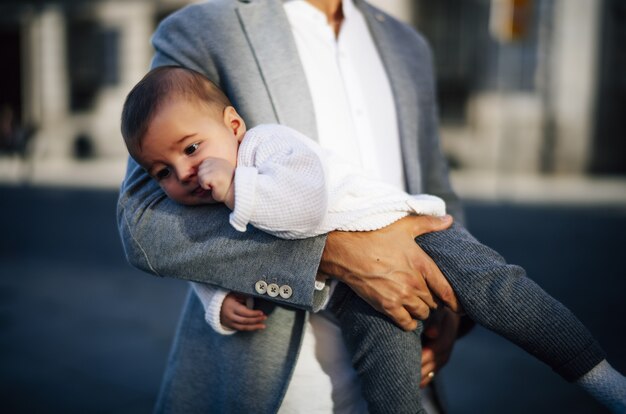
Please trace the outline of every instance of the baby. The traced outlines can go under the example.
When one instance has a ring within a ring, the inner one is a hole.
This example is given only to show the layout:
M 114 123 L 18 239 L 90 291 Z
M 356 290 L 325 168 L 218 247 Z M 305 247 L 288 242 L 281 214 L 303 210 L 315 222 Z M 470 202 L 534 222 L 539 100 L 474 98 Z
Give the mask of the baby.
M 236 230 L 245 231 L 247 223 L 282 238 L 292 239 L 310 237 L 336 230 L 365 231 L 380 229 L 410 214 L 445 215 L 443 200 L 427 195 L 414 196 L 366 177 L 298 132 L 281 125 L 263 125 L 247 130 L 244 121 L 221 90 L 199 73 L 178 67 L 161 67 L 149 72 L 127 96 L 122 115 L 122 133 L 130 155 L 156 179 L 169 198 L 186 205 L 223 203 L 231 210 L 230 223 Z M 566 308 L 529 279 L 520 267 L 506 264 L 498 254 L 477 241 L 461 226 L 454 224 L 450 229 L 420 236 L 416 240 L 446 276 L 464 310 L 472 320 L 505 337 L 546 363 L 568 381 L 574 381 L 616 413 L 626 413 L 626 379 L 609 365 L 600 346 L 577 318 Z M 420 380 L 420 330 L 405 332 L 374 310 L 345 285 L 337 284 L 326 308 L 336 317 L 361 384 L 370 412 L 390 412 L 390 395 L 402 399 L 398 407 L 413 407 L 412 412 L 422 412 L 417 390 Z M 196 283 L 195 289 L 205 308 L 208 322 L 219 332 L 262 329 L 267 315 L 246 306 L 247 297 Z M 259 282 L 256 287 L 257 294 L 287 299 L 291 294 L 289 287 Z

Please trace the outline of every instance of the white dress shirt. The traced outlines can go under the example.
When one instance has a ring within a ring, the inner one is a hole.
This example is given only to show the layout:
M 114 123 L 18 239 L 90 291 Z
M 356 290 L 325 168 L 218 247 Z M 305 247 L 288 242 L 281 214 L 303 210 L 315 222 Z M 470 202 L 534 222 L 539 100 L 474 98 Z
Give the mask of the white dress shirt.
M 304 0 L 293 0 L 285 3 L 285 9 L 290 22 L 313 101 L 320 145 L 344 156 L 346 160 L 375 178 L 404 189 L 404 180 L 396 111 L 390 84 L 382 62 L 363 16 L 350 0 L 343 1 L 344 20 L 337 38 L 322 12 Z
M 342 1 L 344 18 L 337 38 L 322 12 L 304 0 L 291 0 L 284 4 L 312 97 L 317 125 L 319 143 L 324 147 L 344 156 L 346 161 L 387 183 L 403 188 L 404 180 L 395 106 L 389 81 L 364 18 L 350 0 Z M 359 383 L 342 340 L 339 328 L 321 315 L 311 314 L 305 328 L 303 342 L 293 375 L 279 412 L 283 414 L 302 413 L 366 413 L 367 409 L 361 394 Z

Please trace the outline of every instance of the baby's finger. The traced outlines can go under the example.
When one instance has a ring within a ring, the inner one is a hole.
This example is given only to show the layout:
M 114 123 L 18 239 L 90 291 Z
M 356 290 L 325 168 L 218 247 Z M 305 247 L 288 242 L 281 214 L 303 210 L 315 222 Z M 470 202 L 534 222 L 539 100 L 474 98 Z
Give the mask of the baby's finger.
M 261 330 L 266 328 L 266 325 L 265 325 L 261 323 L 250 325 L 239 324 L 235 323 L 231 327 L 239 331 L 250 331 Z
M 247 317 L 235 315 L 233 315 L 230 319 L 231 323 L 235 324 L 246 325 L 251 325 L 261 323 L 267 319 L 268 318 L 264 315 L 251 317 Z
M 265 316 L 263 312 L 264 311 L 258 310 L 250 309 L 244 305 L 240 305 L 242 306 L 235 306 L 233 309 L 234 314 L 238 316 L 245 317 L 250 317 Z

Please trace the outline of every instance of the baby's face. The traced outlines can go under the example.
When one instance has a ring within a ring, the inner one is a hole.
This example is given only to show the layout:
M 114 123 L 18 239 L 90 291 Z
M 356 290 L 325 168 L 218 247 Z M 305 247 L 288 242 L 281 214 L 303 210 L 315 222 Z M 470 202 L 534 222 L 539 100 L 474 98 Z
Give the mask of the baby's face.
M 237 158 L 238 146 L 245 132 L 245 125 L 243 121 L 232 107 L 227 108 L 222 116 L 201 104 L 178 99 L 174 99 L 164 105 L 155 115 L 144 137 L 141 152 L 134 157 L 160 185 L 170 198 L 182 204 L 191 205 L 214 203 L 210 190 L 203 189 L 198 183 L 197 170 L 202 161 L 210 157 L 225 159 L 235 168 Z

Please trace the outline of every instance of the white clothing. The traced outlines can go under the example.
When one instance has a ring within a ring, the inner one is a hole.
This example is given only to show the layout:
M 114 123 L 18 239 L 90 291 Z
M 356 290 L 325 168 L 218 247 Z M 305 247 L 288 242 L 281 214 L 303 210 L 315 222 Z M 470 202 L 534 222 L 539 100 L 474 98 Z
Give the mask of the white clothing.
M 427 195 L 410 195 L 387 184 L 369 178 L 331 153 L 323 150 L 313 141 L 293 129 L 279 125 L 260 125 L 248 131 L 240 144 L 234 181 L 235 195 L 235 205 L 230 217 L 231 226 L 240 231 L 245 231 L 248 224 L 284 239 L 295 239 L 311 237 L 337 230 L 350 231 L 366 231 L 380 229 L 410 214 L 441 216 L 445 214 L 445 203 L 438 197 Z
M 291 128 L 279 125 L 260 125 L 246 132 L 239 149 L 234 181 L 235 205 L 230 217 L 230 224 L 239 231 L 245 231 L 248 224 L 285 239 L 306 238 L 336 230 L 355 231 L 375 230 L 386 226 L 410 214 L 417 214 L 441 216 L 445 214 L 445 203 L 438 197 L 427 195 L 410 195 L 391 186 L 368 178 L 334 156 L 329 152 L 321 149 L 318 144 Z M 233 333 L 219 323 L 219 314 L 225 291 L 204 285 L 193 285 L 205 308 L 207 321 L 217 332 L 225 334 Z
M 339 34 L 336 38 L 323 13 L 304 0 L 284 1 L 284 8 L 289 21 L 311 95 L 315 116 L 319 142 L 322 147 L 345 157 L 345 161 L 366 172 L 370 176 L 401 189 L 405 184 L 395 103 L 387 74 L 364 17 L 350 0 L 342 1 L 344 19 Z M 339 329 L 319 329 L 319 326 L 333 326 L 320 315 L 310 313 L 304 327 L 303 341 L 293 374 L 279 410 L 280 414 L 310 412 L 345 414 L 367 413 L 365 402 L 361 395 L 359 382 L 343 344 Z M 227 333 L 228 329 L 219 324 L 221 304 L 227 291 L 213 292 L 215 306 L 208 308 L 202 294 L 198 294 L 207 309 L 214 309 L 205 315 L 218 332 Z M 312 352 L 322 344 L 336 344 L 325 348 L 325 353 Z M 318 199 L 311 206 L 320 205 Z M 345 396 L 338 400 L 337 395 Z
M 378 179 L 402 189 L 405 185 L 396 110 L 391 86 L 381 59 L 364 17 L 350 0 L 342 1 L 344 18 L 337 38 L 322 12 L 307 1 L 297 0 L 283 3 L 288 17 L 313 101 L 319 145 L 342 155 L 347 162 Z
M 342 0 L 342 6 L 344 19 L 337 37 L 323 13 L 305 0 L 290 0 L 283 3 L 295 42 L 299 59 L 302 64 L 315 115 L 318 141 L 323 148 L 345 156 L 346 161 L 382 180 L 399 188 L 404 188 L 404 175 L 395 103 L 389 80 L 381 58 L 364 17 L 350 0 Z M 293 373 L 278 413 L 308 413 L 313 406 L 321 413 L 349 414 L 364 413 L 366 404 L 361 395 L 359 381 L 346 353 L 338 347 L 326 347 L 324 356 L 310 351 L 319 343 L 344 344 L 339 329 L 316 330 L 316 320 L 323 317 L 311 312 L 304 326 L 303 341 Z M 320 389 L 332 382 L 332 395 L 327 392 L 310 392 L 309 389 Z M 336 397 L 339 393 L 353 398 L 339 402 Z M 317 325 L 323 324 L 327 320 L 321 320 Z M 346 368 L 338 371 L 337 366 Z

